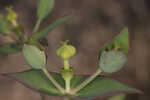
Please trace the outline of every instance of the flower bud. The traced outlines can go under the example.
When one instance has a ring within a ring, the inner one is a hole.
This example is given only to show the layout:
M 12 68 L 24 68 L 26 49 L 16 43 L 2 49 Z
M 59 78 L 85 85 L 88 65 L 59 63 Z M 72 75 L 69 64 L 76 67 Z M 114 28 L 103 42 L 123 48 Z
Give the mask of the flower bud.
M 57 56 L 60 56 L 62 59 L 67 60 L 71 57 L 76 53 L 76 51 L 75 47 L 71 45 L 67 45 L 66 41 L 65 44 L 64 42 L 62 46 L 58 48 L 56 52 Z

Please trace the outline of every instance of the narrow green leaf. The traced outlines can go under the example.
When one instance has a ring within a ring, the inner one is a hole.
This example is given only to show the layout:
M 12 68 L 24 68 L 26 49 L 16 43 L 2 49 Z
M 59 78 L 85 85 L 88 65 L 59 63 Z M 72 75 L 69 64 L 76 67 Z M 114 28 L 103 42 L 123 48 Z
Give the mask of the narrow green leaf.
M 124 28 L 120 33 L 118 36 L 116 36 L 112 42 L 105 45 L 103 49 L 100 51 L 100 53 L 99 57 L 103 51 L 109 51 L 115 49 L 115 50 L 125 52 L 123 53 L 128 54 L 129 46 L 129 42 L 128 29 L 126 28 Z
M 59 25 L 65 22 L 72 17 L 70 16 L 66 16 L 64 17 L 63 17 L 59 19 L 58 19 L 47 27 L 47 28 L 42 31 L 38 33 L 33 34 L 32 37 L 33 39 L 38 40 L 43 38 L 47 36 L 49 32 L 50 32 Z
M 5 44 L 1 46 L 0 47 L 0 54 L 2 55 L 6 55 L 16 53 L 20 51 L 21 51 L 21 49 L 22 47 L 14 43 L 8 43 L 6 44 Z
M 32 68 L 36 69 L 40 69 L 45 68 L 46 64 L 46 57 L 45 52 L 40 50 L 40 49 L 35 46 L 31 45 L 27 45 L 25 44 L 23 48 L 23 54 L 25 59 L 29 65 L 31 65 Z
M 127 54 L 128 54 L 129 46 L 129 41 L 128 30 L 129 29 L 125 28 L 120 32 L 120 36 L 119 34 L 114 40 L 113 43 L 115 44 L 116 42 L 116 45 L 120 51 L 122 51 Z
M 133 88 L 130 88 L 116 81 L 109 78 L 104 77 L 100 76 L 98 76 L 95 80 L 90 83 L 85 87 L 78 92 L 76 93 L 78 94 L 74 95 L 75 97 L 76 98 L 84 98 L 101 97 L 113 95 L 117 93 L 135 93 L 139 92 L 139 91 Z M 20 82 L 26 86 L 34 90 L 47 94 L 56 96 L 62 96 L 61 92 L 57 90 L 57 89 L 53 83 L 48 79 L 42 71 L 38 70 L 35 70 L 33 69 L 28 71 L 12 74 L 5 74 L 5 76 L 8 76 L 16 80 L 16 81 Z M 83 76 L 75 75 L 71 81 L 71 88 L 74 88 L 82 82 L 87 78 L 87 76 Z M 61 86 L 65 88 L 65 81 L 63 79 L 60 74 L 55 74 L 57 73 L 50 72 L 50 73 L 54 78 Z
M 9 34 L 10 31 L 9 26 L 7 21 L 2 18 L 1 17 L 0 15 L 0 34 L 5 35 Z
M 47 17 L 48 14 L 53 10 L 54 6 L 54 0 L 38 0 L 38 4 L 37 7 L 38 5 L 37 10 L 37 15 L 39 20 L 43 20 L 46 16 Z
M 53 11 L 54 5 L 54 0 L 37 0 L 38 4 L 37 5 L 37 13 L 38 19 L 35 26 L 33 30 L 33 33 L 36 33 L 37 32 L 39 28 L 41 23 L 45 17 L 47 17 L 50 12 L 51 14 L 52 9 Z

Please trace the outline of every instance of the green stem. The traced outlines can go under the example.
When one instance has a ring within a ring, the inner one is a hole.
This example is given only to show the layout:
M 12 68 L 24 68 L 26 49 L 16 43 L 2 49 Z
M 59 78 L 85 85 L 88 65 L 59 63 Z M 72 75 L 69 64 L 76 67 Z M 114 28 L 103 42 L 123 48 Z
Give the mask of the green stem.
M 93 74 L 93 75 L 88 78 L 82 83 L 75 88 L 71 91 L 69 92 L 73 95 L 83 88 L 87 85 L 99 75 L 102 71 L 99 69 Z
M 58 85 L 58 82 L 52 77 L 48 71 L 44 68 L 43 70 L 42 68 L 42 70 L 49 79 L 56 87 L 56 88 L 62 92 L 64 95 L 65 93 L 65 91 L 63 87 L 62 86 L 61 87 L 59 83 Z
M 16 33 L 16 34 L 21 42 L 24 42 L 25 40 L 24 35 L 23 37 L 22 31 L 21 33 L 18 29 Z
M 65 80 L 66 88 L 66 92 L 69 93 L 70 91 L 70 79 L 66 79 L 68 80 Z
M 39 19 L 36 24 L 33 30 L 33 33 L 36 33 L 38 30 L 41 23 L 41 20 Z
M 16 28 L 18 25 L 16 20 L 12 20 L 11 22 Z
M 68 70 L 70 66 L 69 65 L 69 61 L 68 60 L 64 60 L 64 69 Z
M 72 79 L 68 78 L 64 78 L 65 82 L 66 93 L 67 92 L 68 94 L 70 91 L 70 80 Z M 64 70 L 70 70 L 69 60 L 64 60 Z

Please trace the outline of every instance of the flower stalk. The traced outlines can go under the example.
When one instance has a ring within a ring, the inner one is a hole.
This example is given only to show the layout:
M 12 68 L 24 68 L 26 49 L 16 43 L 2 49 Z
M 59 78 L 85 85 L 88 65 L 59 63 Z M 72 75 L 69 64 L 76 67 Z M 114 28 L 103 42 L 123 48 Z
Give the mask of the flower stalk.
M 102 71 L 101 69 L 98 69 L 93 75 L 88 78 L 82 83 L 75 88 L 70 91 L 70 94 L 73 95 L 75 94 L 86 86 L 98 76 Z
M 61 87 L 59 83 L 58 85 L 58 83 L 50 74 L 44 67 L 42 70 L 44 73 L 54 85 L 55 85 L 57 89 L 61 91 L 62 94 L 65 94 L 65 91 L 63 87 L 62 86 Z

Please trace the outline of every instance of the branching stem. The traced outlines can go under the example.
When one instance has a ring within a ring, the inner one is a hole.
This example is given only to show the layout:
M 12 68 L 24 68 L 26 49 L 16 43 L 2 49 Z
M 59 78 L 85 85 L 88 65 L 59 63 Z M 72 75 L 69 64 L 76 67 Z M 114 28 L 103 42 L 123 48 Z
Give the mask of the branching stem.
M 56 87 L 56 88 L 62 92 L 64 95 L 65 93 L 65 91 L 63 87 L 62 86 L 61 87 L 59 83 L 58 85 L 58 83 L 50 74 L 44 67 L 42 70 L 49 79 Z
M 41 23 L 41 20 L 38 20 L 33 30 L 33 33 L 36 33 L 38 30 Z
M 87 85 L 99 75 L 102 71 L 99 69 L 93 74 L 93 75 L 88 78 L 82 83 L 72 90 L 69 92 L 73 95 L 83 88 Z

